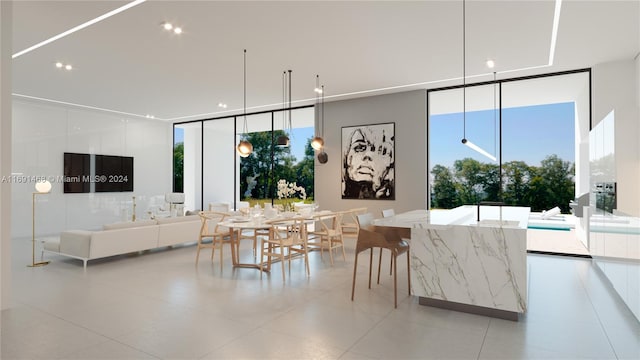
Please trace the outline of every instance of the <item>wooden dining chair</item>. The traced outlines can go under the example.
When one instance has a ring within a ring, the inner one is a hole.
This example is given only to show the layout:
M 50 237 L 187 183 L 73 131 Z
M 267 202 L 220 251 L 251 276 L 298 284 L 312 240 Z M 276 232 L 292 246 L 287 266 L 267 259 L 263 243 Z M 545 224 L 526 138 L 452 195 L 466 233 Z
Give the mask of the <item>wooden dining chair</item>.
M 373 248 L 382 248 L 389 249 L 392 254 L 394 285 L 394 307 L 397 308 L 397 257 L 402 254 L 407 253 L 407 265 L 408 291 L 409 295 L 411 294 L 410 271 L 410 264 L 409 245 L 397 232 L 392 229 L 379 229 L 372 225 L 373 217 L 371 213 L 358 215 L 359 227 L 359 232 L 356 245 L 354 267 L 351 300 L 354 300 L 357 269 L 358 255 L 363 251 L 370 250 L 369 265 L 369 290 L 371 287 L 371 283 L 373 252 Z
M 341 228 L 343 236 L 352 236 L 357 237 L 358 233 L 359 227 L 357 219 L 357 215 L 363 214 L 367 212 L 367 207 L 362 207 L 360 208 L 355 208 L 345 211 L 342 218 Z
M 291 260 L 293 254 L 301 254 L 304 259 L 307 276 L 310 276 L 310 272 L 308 256 L 308 246 L 307 242 L 308 238 L 306 220 L 302 218 L 293 218 L 285 220 L 271 221 L 270 236 L 261 240 L 261 252 L 260 263 L 262 264 L 261 279 L 263 271 L 271 269 L 272 259 L 275 258 L 281 262 L 282 274 L 283 283 L 285 280 L 285 261 L 289 262 L 289 272 L 291 269 Z M 265 256 L 267 259 L 267 263 L 265 267 Z
M 392 207 L 388 209 L 384 209 L 381 211 L 382 213 L 383 218 L 386 218 L 395 216 L 395 211 Z M 380 248 L 379 253 L 379 260 L 378 267 L 377 282 L 379 285 L 380 281 L 381 265 L 383 249 L 384 248 Z M 393 257 L 391 257 L 390 260 L 390 275 L 392 275 Z
M 341 224 L 342 222 L 343 212 L 334 212 L 332 213 L 327 213 L 314 216 L 315 226 L 315 230 L 309 232 L 309 239 L 308 243 L 311 248 L 319 249 L 321 253 L 321 259 L 323 257 L 324 248 L 328 250 L 331 265 L 334 265 L 333 252 L 335 249 L 342 248 L 343 259 L 346 261 L 346 256 L 345 251 Z
M 212 211 L 224 213 L 229 213 L 230 211 L 230 203 L 219 202 L 217 203 L 209 203 L 208 208 L 209 211 Z
M 223 221 L 227 215 L 223 213 L 208 211 L 202 211 L 198 213 L 201 220 L 201 225 L 200 232 L 197 244 L 196 265 L 197 267 L 201 249 L 206 248 L 212 248 L 211 259 L 213 261 L 215 250 L 218 249 L 220 254 L 220 264 L 221 270 L 223 265 L 223 246 L 224 242 L 230 243 L 228 230 L 224 229 L 219 226 L 219 223 Z M 205 243 L 204 240 L 211 238 L 211 243 Z

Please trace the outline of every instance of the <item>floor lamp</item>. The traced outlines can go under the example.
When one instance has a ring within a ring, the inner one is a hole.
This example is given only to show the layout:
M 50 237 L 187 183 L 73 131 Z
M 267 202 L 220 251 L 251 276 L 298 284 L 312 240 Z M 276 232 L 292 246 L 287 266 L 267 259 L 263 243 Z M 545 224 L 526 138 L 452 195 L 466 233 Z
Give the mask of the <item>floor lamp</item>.
M 35 215 L 36 199 L 36 195 L 43 194 L 49 194 L 52 186 L 49 181 L 46 180 L 41 182 L 37 182 L 35 186 L 36 191 L 32 193 L 32 264 L 26 266 L 31 267 L 36 267 L 43 266 L 49 264 L 49 261 L 35 262 Z

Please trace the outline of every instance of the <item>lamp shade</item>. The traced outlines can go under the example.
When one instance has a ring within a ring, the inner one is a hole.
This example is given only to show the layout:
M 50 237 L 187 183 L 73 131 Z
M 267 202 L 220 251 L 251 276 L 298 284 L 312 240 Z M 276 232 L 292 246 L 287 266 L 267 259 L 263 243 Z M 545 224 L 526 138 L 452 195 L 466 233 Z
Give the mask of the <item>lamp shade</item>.
M 38 182 L 35 184 L 35 188 L 36 192 L 41 193 L 49 193 L 52 187 L 52 185 L 49 181 L 45 180 L 43 181 Z
M 324 141 L 322 137 L 318 136 L 315 136 L 311 141 L 311 145 L 313 149 L 318 150 L 322 149 L 324 145 Z
M 290 145 L 290 141 L 287 135 L 282 135 L 278 137 L 276 141 L 276 145 L 282 147 L 287 147 Z
M 328 162 L 328 156 L 327 154 L 324 150 L 319 153 L 318 152 L 317 158 L 319 162 L 319 163 L 324 164 Z
M 253 147 L 251 143 L 249 141 L 245 140 L 241 140 L 238 144 L 236 148 L 238 154 L 242 157 L 248 157 L 253 151 Z

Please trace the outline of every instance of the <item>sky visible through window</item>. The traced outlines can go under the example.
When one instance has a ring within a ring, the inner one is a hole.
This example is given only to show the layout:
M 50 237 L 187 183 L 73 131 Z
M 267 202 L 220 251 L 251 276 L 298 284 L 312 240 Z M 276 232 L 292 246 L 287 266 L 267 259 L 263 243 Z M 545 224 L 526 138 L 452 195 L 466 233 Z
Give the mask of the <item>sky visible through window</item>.
M 510 108 L 504 108 L 502 115 L 503 122 L 502 131 L 503 163 L 511 161 L 523 161 L 529 165 L 538 166 L 545 157 L 554 154 L 566 161 L 575 162 L 575 129 L 574 102 Z M 438 164 L 449 167 L 453 166 L 454 161 L 468 157 L 487 163 L 493 163 L 493 161 L 462 144 L 463 130 L 463 120 L 462 113 L 431 115 L 430 134 L 430 168 Z M 498 158 L 499 144 L 497 121 L 494 126 L 494 110 L 466 112 L 466 138 Z

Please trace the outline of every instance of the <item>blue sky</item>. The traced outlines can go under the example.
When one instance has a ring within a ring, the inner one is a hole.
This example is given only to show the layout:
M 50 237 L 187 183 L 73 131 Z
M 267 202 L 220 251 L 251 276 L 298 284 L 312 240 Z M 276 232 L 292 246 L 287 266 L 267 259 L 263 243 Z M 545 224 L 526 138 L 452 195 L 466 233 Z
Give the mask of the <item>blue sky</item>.
M 503 162 L 518 160 L 524 161 L 529 165 L 538 166 L 543 158 L 552 154 L 556 154 L 565 161 L 575 162 L 574 135 L 575 122 L 574 115 L 574 102 L 503 109 Z M 431 141 L 430 145 L 431 167 L 437 164 L 452 166 L 455 160 L 470 157 L 482 162 L 492 162 L 490 159 L 460 143 L 463 136 L 463 121 L 462 112 L 452 114 L 431 116 L 430 135 Z M 494 110 L 483 111 L 466 113 L 466 138 L 495 156 L 498 150 L 499 142 L 497 135 L 497 126 L 494 126 Z

